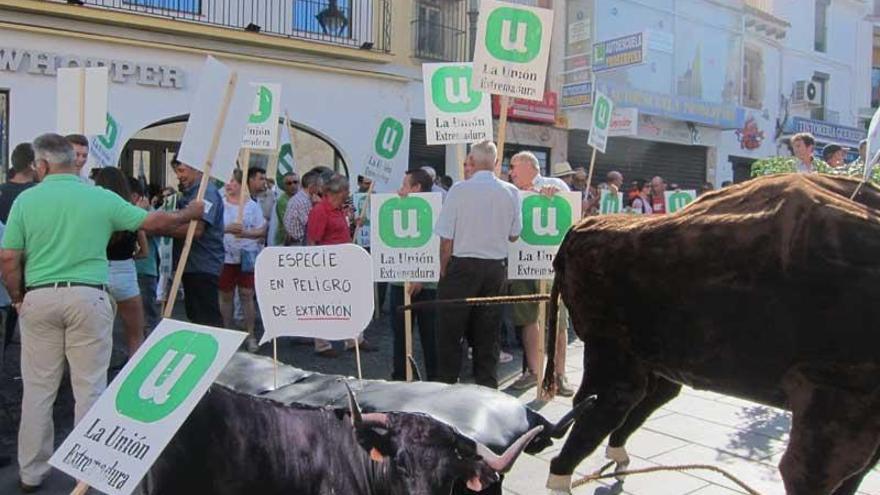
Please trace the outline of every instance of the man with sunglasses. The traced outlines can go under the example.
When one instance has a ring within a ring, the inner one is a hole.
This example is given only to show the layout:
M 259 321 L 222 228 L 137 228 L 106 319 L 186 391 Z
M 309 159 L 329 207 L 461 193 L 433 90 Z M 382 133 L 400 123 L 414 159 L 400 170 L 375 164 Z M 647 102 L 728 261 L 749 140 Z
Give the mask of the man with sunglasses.
M 285 215 L 289 201 L 299 190 L 299 186 L 300 182 L 299 177 L 295 172 L 289 172 L 283 176 L 280 185 L 282 191 L 275 204 L 275 212 L 277 225 L 283 225 Z M 274 239 L 274 245 L 278 246 L 283 245 L 286 235 L 284 227 L 276 229 Z

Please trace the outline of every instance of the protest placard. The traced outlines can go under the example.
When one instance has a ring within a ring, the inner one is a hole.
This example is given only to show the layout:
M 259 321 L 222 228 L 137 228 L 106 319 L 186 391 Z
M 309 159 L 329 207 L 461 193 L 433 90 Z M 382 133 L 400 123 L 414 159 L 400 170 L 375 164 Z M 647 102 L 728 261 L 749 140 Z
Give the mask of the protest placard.
M 89 139 L 89 152 L 90 170 L 93 166 L 102 167 L 112 167 L 117 165 L 123 141 L 121 138 L 122 130 L 120 122 L 107 112 L 105 128 L 102 134 L 92 135 Z
M 491 0 L 481 0 L 480 5 L 473 65 L 474 69 L 473 89 L 482 92 L 532 100 L 543 100 L 552 32 L 553 10 L 513 4 Z
M 439 280 L 439 237 L 434 234 L 434 226 L 439 216 L 442 198 L 440 193 L 419 193 L 401 197 L 396 194 L 374 194 L 371 200 L 371 250 L 373 261 L 373 276 L 376 282 L 431 282 Z
M 96 135 L 105 132 L 108 104 L 109 82 L 107 67 L 91 67 L 89 68 L 58 68 L 57 73 L 56 85 L 57 132 L 62 135 L 71 134 Z
M 245 337 L 245 333 L 219 329 L 168 319 L 160 323 L 53 455 L 48 463 L 84 483 L 110 495 L 127 495 L 132 493 L 201 398 L 226 365 Z
M 614 214 L 621 213 L 623 208 L 623 193 L 616 193 L 608 189 L 606 189 L 601 192 L 600 197 L 599 214 Z
M 199 170 L 204 170 L 206 165 L 210 163 L 209 175 L 225 182 L 229 180 L 233 172 L 252 105 L 254 96 L 250 85 L 238 80 L 238 76 L 227 66 L 209 55 L 199 74 L 199 85 L 193 101 L 188 120 L 177 158 L 181 162 Z M 215 130 L 219 130 L 219 138 L 215 138 Z M 211 152 L 212 145 L 216 146 L 215 151 Z
M 489 95 L 472 89 L 473 65 L 469 63 L 442 63 L 438 64 L 422 64 L 423 72 L 427 145 L 470 143 L 493 138 L 493 123 L 491 111 L 491 99 Z
M 370 255 L 362 248 L 352 243 L 326 246 L 294 247 L 270 247 L 263 250 L 257 258 L 255 272 L 256 293 L 265 330 L 261 344 L 280 336 L 314 337 L 329 340 L 356 338 L 367 326 L 371 320 L 374 307 L 373 285 Z
M 613 102 L 604 94 L 596 89 L 595 96 L 595 102 L 593 108 L 591 124 L 588 140 L 588 145 L 605 154 L 608 135 L 613 109 Z
M 665 191 L 664 194 L 666 213 L 674 213 L 682 209 L 695 200 L 697 195 L 695 190 L 678 190 L 676 191 Z
M 354 214 L 356 218 L 364 218 L 363 222 L 361 226 L 355 230 L 353 242 L 359 246 L 369 249 L 370 247 L 371 218 L 369 212 L 371 200 L 369 195 L 365 193 L 355 193 L 351 195 L 354 208 Z
M 362 175 L 373 181 L 373 192 L 392 192 L 397 189 L 404 175 L 408 165 L 409 147 L 408 119 L 400 119 L 390 116 L 383 116 L 378 123 L 377 131 L 368 152 L 363 161 L 364 165 Z
M 262 150 L 274 152 L 277 148 L 278 138 L 278 122 L 280 113 L 281 91 L 281 84 L 259 83 L 250 83 L 251 87 L 255 93 L 252 111 L 248 118 L 243 137 L 241 147 L 254 150 Z
M 553 278 L 554 274 L 552 263 L 561 242 L 572 225 L 581 218 L 581 195 L 577 192 L 561 192 L 549 197 L 531 192 L 521 191 L 522 233 L 517 241 L 508 245 L 508 279 L 544 279 Z

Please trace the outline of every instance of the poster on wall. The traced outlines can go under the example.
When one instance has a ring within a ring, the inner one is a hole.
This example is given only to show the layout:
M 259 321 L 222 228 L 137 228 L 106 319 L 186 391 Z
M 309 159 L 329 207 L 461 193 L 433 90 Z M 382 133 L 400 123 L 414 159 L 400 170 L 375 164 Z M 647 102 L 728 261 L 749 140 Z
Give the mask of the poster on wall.
M 473 61 L 474 70 L 473 89 L 482 92 L 532 100 L 543 100 L 553 24 L 553 10 L 531 7 L 492 0 L 480 0 L 476 43 Z
M 480 142 L 479 141 L 493 138 L 493 123 L 491 111 L 491 99 L 489 95 L 472 89 L 473 64 L 469 63 L 444 63 L 440 64 L 422 64 L 423 72 L 427 144 L 432 145 Z

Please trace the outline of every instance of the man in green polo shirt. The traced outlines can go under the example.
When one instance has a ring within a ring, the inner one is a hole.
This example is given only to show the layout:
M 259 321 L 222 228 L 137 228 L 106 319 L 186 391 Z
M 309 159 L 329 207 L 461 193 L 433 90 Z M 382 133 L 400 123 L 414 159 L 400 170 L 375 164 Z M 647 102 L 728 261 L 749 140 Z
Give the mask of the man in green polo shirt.
M 125 201 L 114 192 L 84 184 L 77 176 L 74 148 L 58 134 L 44 134 L 36 139 L 33 145 L 40 184 L 23 192 L 16 200 L 10 213 L 3 241 L 2 264 L 3 281 L 20 316 L 22 353 L 21 358 L 23 393 L 18 456 L 22 491 L 29 493 L 37 490 L 50 469 L 48 461 L 53 451 L 54 432 L 52 409 L 67 358 L 75 401 L 75 421 L 79 421 L 105 389 L 111 351 L 114 308 L 105 289 L 108 277 L 107 245 L 112 232 L 142 230 L 152 234 L 167 234 L 189 221 L 201 217 L 204 206 L 201 202 L 192 202 L 187 209 L 176 212 L 148 212 Z

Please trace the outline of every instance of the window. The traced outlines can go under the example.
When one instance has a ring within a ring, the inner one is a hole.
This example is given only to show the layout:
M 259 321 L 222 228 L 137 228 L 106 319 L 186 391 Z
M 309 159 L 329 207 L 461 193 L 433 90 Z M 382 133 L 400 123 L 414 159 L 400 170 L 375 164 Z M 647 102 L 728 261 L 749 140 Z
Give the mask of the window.
M 201 11 L 201 0 L 124 0 L 126 4 L 165 10 L 195 14 L 199 14 Z
M 464 0 L 422 0 L 414 4 L 415 18 L 412 22 L 413 42 L 414 53 L 416 57 L 432 60 L 447 61 L 462 61 L 466 59 L 468 39 L 467 32 L 467 21 Z
M 815 73 L 812 79 L 821 95 L 821 99 L 820 106 L 816 107 L 811 110 L 811 118 L 815 120 L 827 120 L 829 112 L 827 110 L 827 94 L 829 77 L 827 74 Z
M 351 37 L 352 8 L 351 7 L 352 0 L 293 0 L 293 24 L 294 30 L 322 34 L 330 36 L 347 38 Z
M 871 102 L 871 106 L 876 108 L 876 107 L 880 106 L 880 67 L 872 67 L 872 77 Z
M 815 52 L 816 51 L 825 53 L 827 49 L 827 17 L 830 0 L 815 0 L 815 22 L 814 45 Z
M 444 29 L 442 12 L 437 5 L 425 3 L 418 3 L 417 41 L 417 54 L 422 57 L 435 58 L 443 58 Z
M 750 108 L 761 109 L 763 105 L 764 88 L 765 82 L 762 53 L 759 47 L 746 47 L 744 53 L 743 76 L 743 105 Z

